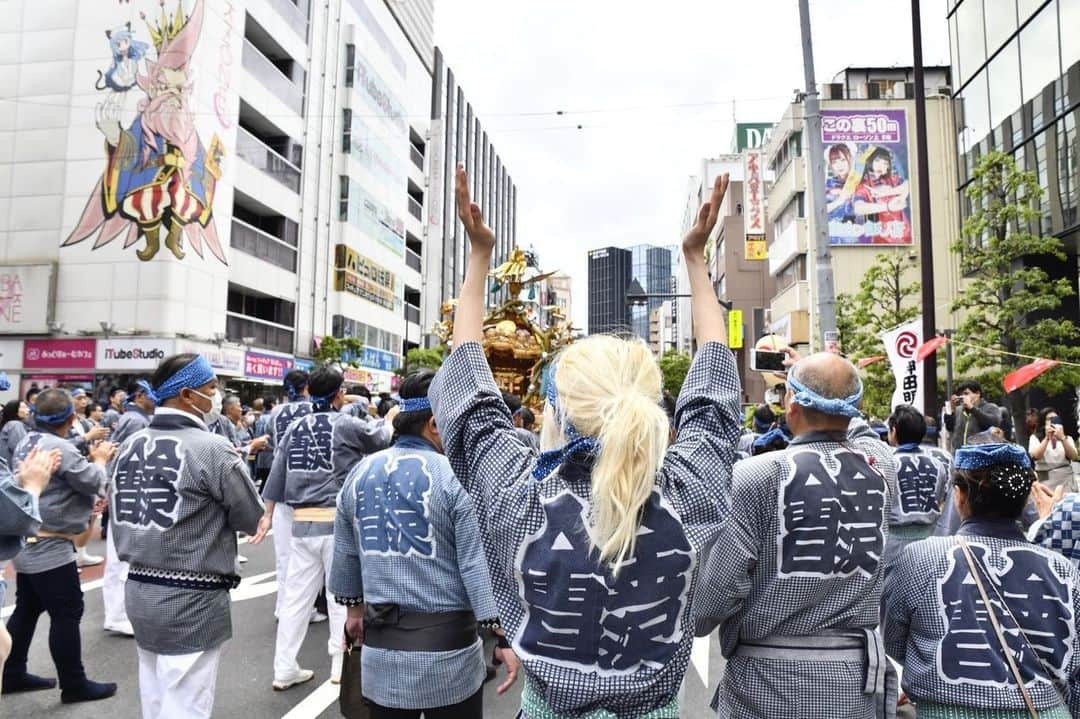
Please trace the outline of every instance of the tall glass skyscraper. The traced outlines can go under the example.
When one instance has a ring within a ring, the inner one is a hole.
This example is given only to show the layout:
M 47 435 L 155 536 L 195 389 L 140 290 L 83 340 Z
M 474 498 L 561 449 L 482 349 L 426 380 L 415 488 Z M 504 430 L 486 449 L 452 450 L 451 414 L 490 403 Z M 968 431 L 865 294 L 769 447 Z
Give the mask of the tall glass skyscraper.
M 673 278 L 670 248 L 647 245 L 639 245 L 630 248 L 632 259 L 632 276 L 640 285 L 646 294 L 673 293 Z M 644 304 L 636 304 L 631 307 L 631 326 L 633 334 L 647 342 L 650 340 L 649 323 L 650 313 L 662 305 L 664 298 L 651 298 Z
M 1039 220 L 1033 231 L 1062 237 L 1071 256 L 1076 254 L 1080 227 L 1080 142 L 1077 135 L 1077 122 L 1080 117 L 1080 0 L 962 0 L 951 2 L 948 16 L 956 99 L 960 100 L 958 118 L 959 185 L 963 215 L 971 214 L 970 200 L 962 194 L 980 157 L 994 149 L 1012 153 L 1020 167 L 1037 173 L 1044 192 Z M 1071 258 L 1069 274 L 1076 281 L 1075 257 Z

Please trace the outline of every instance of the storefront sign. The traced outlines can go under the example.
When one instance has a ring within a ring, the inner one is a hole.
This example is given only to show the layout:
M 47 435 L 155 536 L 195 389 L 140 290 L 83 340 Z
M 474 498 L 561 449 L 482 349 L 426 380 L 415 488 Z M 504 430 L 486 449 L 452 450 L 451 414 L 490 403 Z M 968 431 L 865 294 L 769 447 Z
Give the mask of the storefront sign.
M 0 267 L 0 333 L 48 333 L 48 323 L 55 269 L 51 263 L 42 265 L 12 265 Z
M 736 123 L 736 131 L 734 152 L 742 152 L 742 150 L 763 148 L 769 141 L 774 124 L 770 123 Z
M 315 368 L 316 364 L 314 361 L 300 358 L 296 358 L 294 361 L 294 367 L 297 369 L 310 372 Z
M 246 377 L 264 379 L 281 380 L 284 376 L 293 366 L 293 358 L 289 356 L 275 355 L 252 351 L 248 351 L 245 356 L 245 368 L 244 373 Z
M 233 376 L 240 376 L 244 375 L 245 355 L 243 350 L 219 346 L 211 344 L 186 340 L 177 340 L 176 352 L 181 353 L 194 353 L 203 355 L 217 373 Z
M 728 333 L 729 347 L 732 349 L 741 349 L 744 345 L 744 337 L 743 312 L 740 310 L 733 309 L 728 312 Z
M 96 340 L 90 339 L 51 340 L 25 340 L 23 350 L 23 369 L 83 369 L 94 370 L 95 364 Z
M 391 311 L 396 308 L 396 277 L 391 271 L 372 261 L 343 244 L 338 244 L 335 248 L 336 271 L 335 276 L 335 291 L 353 294 Z
M 103 370 L 147 370 L 156 368 L 160 361 L 174 353 L 174 340 L 154 338 L 111 338 L 97 340 L 97 368 Z
M 745 240 L 745 260 L 762 261 L 768 259 L 768 249 L 766 241 L 763 169 L 764 159 L 763 153 L 758 150 L 748 150 L 743 154 L 744 164 L 744 207 L 743 216 Z

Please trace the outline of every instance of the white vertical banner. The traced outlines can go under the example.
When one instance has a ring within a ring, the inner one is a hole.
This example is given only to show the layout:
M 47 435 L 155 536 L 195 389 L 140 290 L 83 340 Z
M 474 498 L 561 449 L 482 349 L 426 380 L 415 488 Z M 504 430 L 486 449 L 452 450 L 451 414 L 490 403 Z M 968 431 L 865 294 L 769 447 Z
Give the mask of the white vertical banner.
M 896 381 L 896 387 L 894 391 L 891 404 L 892 409 L 901 404 L 911 405 L 922 411 L 924 404 L 923 396 L 924 388 L 920 370 L 921 362 L 915 361 L 916 349 L 922 344 L 922 317 L 919 316 L 881 335 Z

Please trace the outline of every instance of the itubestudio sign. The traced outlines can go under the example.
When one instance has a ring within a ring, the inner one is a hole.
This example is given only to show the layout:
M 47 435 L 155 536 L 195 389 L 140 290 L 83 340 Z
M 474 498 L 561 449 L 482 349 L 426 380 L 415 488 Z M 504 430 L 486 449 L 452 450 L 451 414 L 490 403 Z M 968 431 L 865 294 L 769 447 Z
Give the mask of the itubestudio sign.
M 118 338 L 116 339 L 99 339 L 97 343 L 97 368 L 103 370 L 147 370 L 154 369 L 162 359 L 174 353 L 174 339 L 142 338 Z

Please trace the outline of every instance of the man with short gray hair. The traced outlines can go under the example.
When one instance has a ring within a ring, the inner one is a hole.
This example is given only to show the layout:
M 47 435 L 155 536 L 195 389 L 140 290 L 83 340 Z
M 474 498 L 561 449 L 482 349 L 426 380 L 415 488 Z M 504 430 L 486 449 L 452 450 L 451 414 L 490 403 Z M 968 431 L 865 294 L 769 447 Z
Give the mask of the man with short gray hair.
M 786 449 L 753 457 L 734 465 L 729 522 L 706 561 L 697 590 L 698 635 L 706 636 L 717 626 L 728 665 L 713 704 L 721 716 L 782 716 L 796 705 L 813 714 L 844 719 L 875 718 L 882 707 L 896 707 L 896 681 L 876 631 L 883 578 L 882 557 L 887 538 L 889 499 L 896 486 L 895 464 L 888 446 L 881 442 L 861 418 L 862 385 L 855 367 L 838 354 L 820 353 L 802 359 L 788 349 L 793 364 L 787 376 L 787 425 L 794 437 Z

